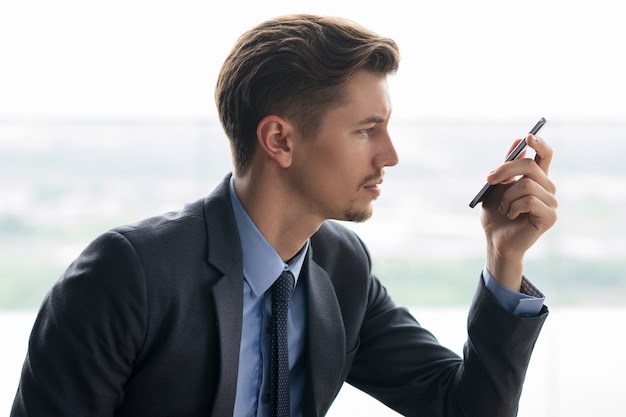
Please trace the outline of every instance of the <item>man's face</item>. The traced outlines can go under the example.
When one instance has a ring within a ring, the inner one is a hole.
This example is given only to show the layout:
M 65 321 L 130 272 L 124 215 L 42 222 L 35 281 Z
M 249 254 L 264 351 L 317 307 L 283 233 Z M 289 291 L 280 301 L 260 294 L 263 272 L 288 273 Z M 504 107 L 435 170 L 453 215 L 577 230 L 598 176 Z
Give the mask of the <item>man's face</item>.
M 319 216 L 319 220 L 333 219 L 355 221 L 364 221 L 372 215 L 372 203 L 380 194 L 379 186 L 382 181 L 384 167 L 397 165 L 398 157 L 388 132 L 388 124 L 391 111 L 391 104 L 385 75 L 362 71 L 344 85 L 346 101 L 328 111 L 322 120 L 320 131 L 313 138 L 300 138 L 295 149 L 293 163 L 291 167 L 292 188 L 296 193 L 298 201 L 303 202 L 301 209 L 315 216 Z

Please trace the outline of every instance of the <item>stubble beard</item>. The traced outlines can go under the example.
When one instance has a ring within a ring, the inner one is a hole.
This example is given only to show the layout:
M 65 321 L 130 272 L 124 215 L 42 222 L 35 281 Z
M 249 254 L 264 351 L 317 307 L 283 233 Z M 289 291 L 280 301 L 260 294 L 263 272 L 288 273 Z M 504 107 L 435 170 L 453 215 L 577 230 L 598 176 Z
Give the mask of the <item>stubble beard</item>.
M 351 222 L 360 223 L 364 222 L 371 217 L 373 213 L 373 209 L 365 210 L 359 210 L 348 208 L 345 213 L 344 216 L 346 220 Z
M 351 204 L 344 210 L 344 220 L 357 223 L 361 223 L 367 221 L 373 214 L 373 209 L 371 205 L 372 204 L 368 205 L 366 209 L 360 209 Z
M 373 213 L 373 209 L 370 202 L 366 209 L 359 209 L 355 207 L 352 202 L 344 212 L 344 219 L 347 221 L 360 223 L 364 222 L 370 218 Z M 358 190 L 362 189 L 366 184 L 379 178 L 384 175 L 382 169 L 374 174 L 367 176 L 359 185 Z

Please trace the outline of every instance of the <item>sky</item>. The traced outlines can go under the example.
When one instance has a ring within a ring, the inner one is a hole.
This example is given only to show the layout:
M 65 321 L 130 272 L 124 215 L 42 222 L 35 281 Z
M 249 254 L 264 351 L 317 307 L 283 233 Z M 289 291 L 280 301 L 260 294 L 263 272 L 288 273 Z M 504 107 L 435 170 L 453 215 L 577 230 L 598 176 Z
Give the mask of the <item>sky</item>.
M 402 0 L 372 1 L 254 1 L 126 0 L 88 1 L 0 0 L 0 120 L 45 119 L 146 119 L 215 119 L 213 91 L 219 68 L 238 36 L 255 24 L 278 15 L 303 12 L 346 17 L 398 42 L 403 59 L 399 71 L 390 81 L 395 117 L 403 119 L 534 121 L 541 115 L 563 120 L 626 121 L 626 62 L 623 45 L 626 33 L 620 2 L 607 0 L 579 1 L 552 0 L 515 2 L 488 0 L 449 0 L 410 2 Z

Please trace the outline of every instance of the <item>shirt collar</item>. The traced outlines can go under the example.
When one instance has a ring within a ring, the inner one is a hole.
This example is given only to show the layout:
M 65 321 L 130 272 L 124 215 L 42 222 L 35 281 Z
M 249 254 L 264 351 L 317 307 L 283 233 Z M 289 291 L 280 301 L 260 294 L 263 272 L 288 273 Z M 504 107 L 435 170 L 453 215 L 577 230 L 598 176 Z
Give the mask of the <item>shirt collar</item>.
M 258 297 L 267 291 L 279 276 L 283 270 L 289 269 L 295 277 L 294 288 L 297 283 L 309 244 L 308 240 L 300 251 L 287 263 L 283 262 L 279 255 L 259 230 L 246 211 L 236 193 L 233 176 L 230 180 L 230 196 L 241 243 L 242 250 L 244 278 L 248 283 L 253 293 Z

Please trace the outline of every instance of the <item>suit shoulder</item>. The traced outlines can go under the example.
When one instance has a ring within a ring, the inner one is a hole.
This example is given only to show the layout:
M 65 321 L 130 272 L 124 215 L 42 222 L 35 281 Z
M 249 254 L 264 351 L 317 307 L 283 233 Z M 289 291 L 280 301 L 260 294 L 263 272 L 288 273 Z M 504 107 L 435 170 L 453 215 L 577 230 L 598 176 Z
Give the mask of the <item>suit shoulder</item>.
M 205 224 L 204 209 L 204 200 L 202 199 L 186 205 L 181 209 L 146 218 L 130 224 L 115 227 L 112 231 L 123 235 L 129 238 L 145 235 L 158 236 L 159 234 L 176 233 L 177 230 L 204 230 L 200 226 Z

